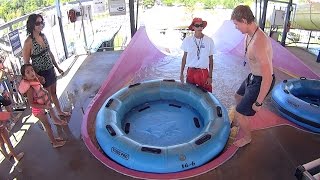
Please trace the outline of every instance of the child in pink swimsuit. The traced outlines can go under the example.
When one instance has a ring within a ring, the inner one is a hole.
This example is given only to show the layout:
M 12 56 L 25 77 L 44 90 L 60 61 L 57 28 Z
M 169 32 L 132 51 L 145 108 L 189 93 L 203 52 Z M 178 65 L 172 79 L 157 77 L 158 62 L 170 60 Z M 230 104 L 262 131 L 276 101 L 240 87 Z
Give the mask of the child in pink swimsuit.
M 31 86 L 33 89 L 33 102 L 41 105 L 45 105 L 49 107 L 51 104 L 51 100 L 50 102 L 48 91 L 43 88 L 41 83 L 39 81 L 37 77 L 36 79 L 32 80 L 30 80 L 22 79 L 20 83 L 19 90 L 21 93 L 25 94 L 30 88 Z M 45 113 L 45 109 L 43 108 L 32 107 L 32 113 L 36 116 L 42 113 Z
M 66 141 L 61 140 L 61 138 L 54 138 L 52 129 L 51 128 L 48 117 L 46 116 L 45 112 L 46 108 L 49 112 L 55 125 L 66 125 L 67 123 L 66 122 L 59 119 L 56 115 L 51 105 L 51 100 L 49 97 L 48 91 L 45 90 L 42 86 L 37 77 L 31 64 L 24 64 L 21 68 L 22 80 L 19 86 L 19 89 L 20 93 L 26 94 L 27 98 L 32 110 L 32 114 L 40 120 L 43 124 L 48 134 L 49 138 L 53 145 L 53 147 L 60 147 L 64 145 Z

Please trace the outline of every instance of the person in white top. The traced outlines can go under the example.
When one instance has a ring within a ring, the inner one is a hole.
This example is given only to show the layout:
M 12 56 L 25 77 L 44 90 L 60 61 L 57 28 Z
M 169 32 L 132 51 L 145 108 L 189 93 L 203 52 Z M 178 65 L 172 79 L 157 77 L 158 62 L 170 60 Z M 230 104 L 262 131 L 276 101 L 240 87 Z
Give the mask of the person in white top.
M 189 30 L 194 31 L 194 35 L 192 36 L 186 37 L 183 41 L 181 48 L 184 52 L 182 59 L 180 78 L 181 82 L 184 83 L 184 70 L 186 65 L 188 67 L 187 72 L 187 77 L 186 82 L 189 83 L 194 84 L 212 93 L 212 80 L 213 62 L 214 44 L 213 40 L 209 37 L 203 34 L 202 31 L 207 25 L 207 21 L 204 21 L 200 18 L 194 18 L 190 26 L 189 25 Z
M 273 54 L 271 42 L 269 38 L 259 27 L 254 21 L 254 16 L 249 6 L 239 5 L 234 10 L 231 16 L 236 28 L 241 32 L 246 35 L 245 43 L 244 47 L 245 51 L 245 58 L 244 65 L 248 63 L 251 72 L 241 85 L 235 95 L 235 98 L 237 102 L 235 117 L 235 125 L 240 127 L 244 132 L 244 137 L 243 137 L 233 143 L 238 147 L 243 147 L 251 142 L 251 133 L 249 120 L 260 110 L 265 98 L 272 89 L 275 82 L 275 77 L 273 74 L 272 58 Z

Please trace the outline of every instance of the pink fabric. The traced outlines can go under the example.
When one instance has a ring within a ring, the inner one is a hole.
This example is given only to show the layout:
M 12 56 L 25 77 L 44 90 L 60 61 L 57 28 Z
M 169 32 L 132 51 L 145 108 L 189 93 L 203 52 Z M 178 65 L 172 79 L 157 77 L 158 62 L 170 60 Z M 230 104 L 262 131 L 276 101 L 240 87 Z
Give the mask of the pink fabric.
M 220 28 L 212 35 L 212 38 L 214 41 L 215 46 L 217 53 L 227 53 L 234 49 L 234 48 L 238 46 L 236 45 L 243 44 L 244 35 L 239 31 L 236 29 L 235 28 L 233 21 L 229 20 L 225 21 L 224 21 Z
M 262 108 L 253 118 L 250 122 L 250 126 L 252 130 L 256 130 L 268 128 L 281 125 L 288 125 L 293 126 L 297 128 L 301 128 L 293 123 L 277 115 L 265 108 Z
M 6 124 L 6 120 L 7 121 L 10 119 L 11 115 L 11 113 L 9 112 L 0 112 L 0 129 L 1 131 L 4 127 L 5 128 Z
M 35 116 L 41 115 L 45 114 L 45 110 L 40 108 L 36 108 L 32 107 L 31 110 L 32 110 L 32 114 Z
M 142 67 L 147 64 L 152 63 L 160 59 L 165 56 L 165 55 L 158 50 L 151 42 L 146 34 L 145 28 L 143 27 L 138 30 L 132 39 L 115 64 L 104 82 L 103 82 L 101 87 L 96 98 L 100 98 L 105 99 L 110 96 L 123 87 L 131 83 L 132 83 L 132 78 L 140 69 Z
M 0 121 L 6 121 L 10 119 L 11 115 L 11 113 L 9 112 L 0 112 Z

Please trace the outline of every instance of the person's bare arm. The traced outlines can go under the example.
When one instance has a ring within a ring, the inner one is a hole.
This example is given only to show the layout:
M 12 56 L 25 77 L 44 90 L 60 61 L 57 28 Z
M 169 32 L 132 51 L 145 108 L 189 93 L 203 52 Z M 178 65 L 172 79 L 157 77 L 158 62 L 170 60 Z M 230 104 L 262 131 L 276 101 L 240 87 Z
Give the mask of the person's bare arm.
M 212 79 L 213 65 L 213 55 L 210 55 L 209 58 L 209 70 L 208 74 L 209 72 L 208 76 L 209 76 L 206 81 L 206 84 L 212 84 Z
M 61 75 L 63 72 L 63 71 L 58 65 L 52 52 L 49 46 L 49 49 L 48 49 L 50 57 L 54 66 L 58 71 Z M 44 39 L 46 39 L 46 36 L 43 36 Z
M 30 37 L 29 37 L 25 40 L 22 53 L 24 62 L 26 64 L 30 64 L 31 50 L 32 45 L 32 41 Z
M 52 60 L 53 64 L 56 68 L 60 74 L 63 74 L 64 72 L 58 65 L 55 59 L 53 54 L 49 48 L 49 50 L 50 56 Z
M 214 58 L 213 60 L 213 55 L 210 55 L 209 58 L 209 77 L 213 78 L 212 77 L 213 67 L 213 62 Z
M 184 72 L 186 61 L 187 56 L 187 52 L 184 52 L 182 59 L 181 67 L 180 78 L 181 82 L 184 83 Z
M 259 66 L 262 78 L 262 80 L 260 90 L 258 97 L 256 101 L 261 104 L 264 100 L 270 88 L 272 81 L 272 73 L 270 67 L 270 63 L 272 60 L 268 57 L 273 58 L 268 55 L 268 48 L 272 48 L 270 47 L 265 47 L 266 43 L 267 44 L 266 39 L 264 39 L 259 43 L 262 43 L 256 46 L 255 47 L 255 57 Z

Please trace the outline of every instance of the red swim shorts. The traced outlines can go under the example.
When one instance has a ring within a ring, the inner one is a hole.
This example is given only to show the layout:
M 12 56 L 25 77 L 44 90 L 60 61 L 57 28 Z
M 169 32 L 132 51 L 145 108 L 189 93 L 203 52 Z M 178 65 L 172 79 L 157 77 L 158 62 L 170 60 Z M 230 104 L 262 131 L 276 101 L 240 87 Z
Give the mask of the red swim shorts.
M 208 69 L 192 68 L 188 68 L 187 73 L 187 80 L 186 80 L 188 83 L 195 84 L 205 89 L 210 92 L 212 92 L 212 85 L 210 84 L 206 84 L 207 79 L 209 78 L 209 74 Z

